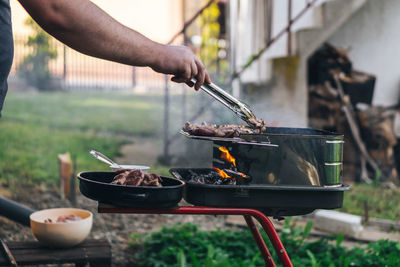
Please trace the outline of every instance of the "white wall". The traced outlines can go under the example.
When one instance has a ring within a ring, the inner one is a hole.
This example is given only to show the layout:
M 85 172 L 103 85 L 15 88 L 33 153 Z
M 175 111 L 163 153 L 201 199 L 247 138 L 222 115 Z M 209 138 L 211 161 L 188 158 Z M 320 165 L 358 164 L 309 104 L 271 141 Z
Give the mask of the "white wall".
M 377 76 L 373 104 L 380 105 L 389 105 L 397 103 L 399 98 L 400 86 L 400 0 L 369 0 L 356 14 L 336 31 L 336 32 L 328 41 L 335 45 L 346 49 L 350 47 L 349 55 L 355 69 L 370 73 Z
M 252 55 L 257 54 L 260 49 L 265 47 L 267 25 L 266 12 L 266 1 L 262 0 L 229 0 L 230 9 L 231 45 L 231 54 L 234 58 L 235 65 L 237 70 L 247 63 L 249 59 Z M 269 80 L 271 72 L 269 59 L 287 56 L 287 35 L 285 35 L 275 41 L 261 57 L 258 61 L 254 62 L 243 74 L 241 77 L 242 82 L 247 83 L 263 83 Z M 271 37 L 274 37 L 288 26 L 288 0 L 273 0 L 272 19 L 272 29 Z M 292 27 L 292 32 L 302 29 L 311 28 L 320 26 L 321 22 L 320 14 L 313 9 L 310 9 L 300 17 Z M 292 7 L 292 18 L 301 12 L 306 5 L 306 0 L 294 0 Z M 317 5 L 321 4 L 327 0 L 319 0 Z M 295 51 L 295 45 L 293 42 L 293 54 Z

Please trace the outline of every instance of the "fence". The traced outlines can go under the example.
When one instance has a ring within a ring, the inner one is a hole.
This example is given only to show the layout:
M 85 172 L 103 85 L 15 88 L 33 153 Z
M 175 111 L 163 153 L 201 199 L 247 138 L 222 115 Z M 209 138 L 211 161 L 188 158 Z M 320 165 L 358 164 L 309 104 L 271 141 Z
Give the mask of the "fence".
M 173 122 L 170 118 L 171 92 L 179 93 L 182 100 L 180 104 L 181 116 L 184 120 L 188 119 L 193 121 L 210 108 L 213 99 L 201 93 L 196 99 L 197 105 L 192 105 L 187 109 L 186 91 L 184 86 L 178 86 L 174 83 L 169 82 L 168 76 L 156 73 L 148 68 L 135 68 L 125 65 L 111 62 L 84 55 L 65 46 L 55 39 L 51 38 L 50 47 L 57 51 L 57 57 L 49 62 L 48 67 L 51 74 L 55 79 L 61 81 L 62 87 L 66 90 L 87 90 L 128 89 L 148 91 L 158 91 L 164 94 L 164 123 L 163 127 L 164 137 L 164 148 L 162 160 L 167 164 L 170 160 L 169 146 L 177 140 L 178 134 L 169 132 Z M 224 82 L 229 75 L 228 60 L 226 52 L 228 47 L 225 34 L 225 1 L 208 0 L 206 4 L 200 9 L 186 22 L 181 30 L 171 38 L 169 44 L 178 45 L 182 44 L 191 46 L 203 61 L 214 81 L 220 84 Z M 17 76 L 19 68 L 27 55 L 33 52 L 32 48 L 27 45 L 28 36 L 15 35 L 14 40 L 15 44 L 14 61 L 10 75 Z
M 57 57 L 49 61 L 48 67 L 52 77 L 61 82 L 62 87 L 67 90 L 90 90 L 121 89 L 144 88 L 148 90 L 164 88 L 164 77 L 148 68 L 137 68 L 84 55 L 66 46 L 55 39 L 51 37 L 49 46 L 57 52 Z M 10 75 L 18 76 L 18 70 L 27 55 L 32 54 L 33 48 L 27 45 L 28 35 L 14 35 L 14 60 Z

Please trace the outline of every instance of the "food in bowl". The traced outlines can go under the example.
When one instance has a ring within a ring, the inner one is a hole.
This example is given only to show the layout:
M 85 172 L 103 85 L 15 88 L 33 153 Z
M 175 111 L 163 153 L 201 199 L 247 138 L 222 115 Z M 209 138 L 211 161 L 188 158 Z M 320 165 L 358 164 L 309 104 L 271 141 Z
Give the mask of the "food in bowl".
M 48 209 L 35 212 L 30 215 L 30 221 L 32 233 L 40 243 L 49 247 L 60 248 L 65 248 L 77 245 L 84 241 L 91 231 L 93 220 L 93 216 L 91 212 L 86 210 L 73 208 L 57 208 L 53 209 Z M 71 215 L 78 216 L 82 219 L 66 222 L 57 222 L 57 219 L 66 215 Z M 46 222 L 49 218 L 53 223 Z
M 144 173 L 142 170 L 138 169 L 124 169 L 126 170 L 121 170 L 117 171 L 117 175 L 114 178 L 111 183 L 114 184 L 132 186 L 150 186 L 161 187 L 162 178 L 158 175 L 153 173 L 152 174 Z
M 57 219 L 57 220 L 53 222 L 54 221 L 50 218 L 45 219 L 44 223 L 66 223 L 75 221 L 79 220 L 83 220 L 82 219 L 81 217 L 77 215 L 72 214 L 70 215 L 60 215 Z

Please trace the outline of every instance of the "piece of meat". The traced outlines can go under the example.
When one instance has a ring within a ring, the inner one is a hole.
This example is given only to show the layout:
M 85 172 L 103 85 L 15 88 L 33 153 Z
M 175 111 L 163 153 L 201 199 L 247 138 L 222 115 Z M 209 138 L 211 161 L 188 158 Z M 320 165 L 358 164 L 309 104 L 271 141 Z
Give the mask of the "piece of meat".
M 65 223 L 70 222 L 81 220 L 83 219 L 80 216 L 76 215 L 62 215 L 58 217 L 56 222 L 61 222 Z
M 116 175 L 111 183 L 114 184 L 124 185 L 126 182 L 126 180 L 128 173 L 126 172 L 122 173 L 121 173 L 117 175 Z
M 161 177 L 156 174 L 145 174 L 145 177 L 142 183 L 143 186 L 154 186 L 161 187 L 161 183 L 162 181 Z
M 71 214 L 72 215 L 60 215 L 57 219 L 56 221 L 51 220 L 53 219 L 48 218 L 44 220 L 44 223 L 66 223 L 75 221 L 82 220 L 82 216 L 81 218 L 80 216 Z
M 227 137 L 237 137 L 241 134 L 245 134 L 260 133 L 266 130 L 265 123 L 262 119 L 250 119 L 251 123 L 248 123 L 255 127 L 255 129 L 250 128 L 242 125 L 234 125 L 230 124 L 226 125 L 220 125 L 218 126 L 214 124 L 208 124 L 204 122 L 201 125 L 197 124 L 191 124 L 190 122 L 186 122 L 183 128 L 184 131 L 192 135 L 199 136 L 204 136 Z
M 144 178 L 141 176 L 133 176 L 128 178 L 127 179 L 125 184 L 122 185 L 140 186 L 142 183 Z
M 266 124 L 264 120 L 257 118 L 251 118 L 246 121 L 249 125 L 250 125 L 259 130 L 260 133 L 265 131 L 266 129 Z
M 138 186 L 141 185 L 142 182 L 144 178 L 144 173 L 139 169 L 134 169 L 129 172 L 128 173 L 126 180 L 126 185 Z
M 156 174 L 150 174 L 144 173 L 139 169 L 134 169 L 130 170 L 125 170 L 122 172 L 118 171 L 116 175 L 111 183 L 114 184 L 124 185 L 135 186 L 153 186 L 160 187 L 162 186 L 161 181 L 162 183 L 162 180 L 160 176 Z

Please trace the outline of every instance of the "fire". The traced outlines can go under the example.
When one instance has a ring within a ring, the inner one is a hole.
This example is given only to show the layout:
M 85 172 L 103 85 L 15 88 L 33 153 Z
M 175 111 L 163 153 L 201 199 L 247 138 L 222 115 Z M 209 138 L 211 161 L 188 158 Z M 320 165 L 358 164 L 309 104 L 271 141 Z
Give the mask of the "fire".
M 239 172 L 237 172 L 238 174 L 244 178 L 248 177 L 247 176 L 246 174 Z
M 212 168 L 216 171 L 217 171 L 222 178 L 230 178 L 230 177 L 227 173 L 220 169 L 215 167 Z
M 235 158 L 231 155 L 226 147 L 220 146 L 222 147 L 219 147 L 220 152 L 221 150 L 221 155 L 220 157 L 228 162 L 232 163 L 232 165 L 236 167 L 236 162 Z

